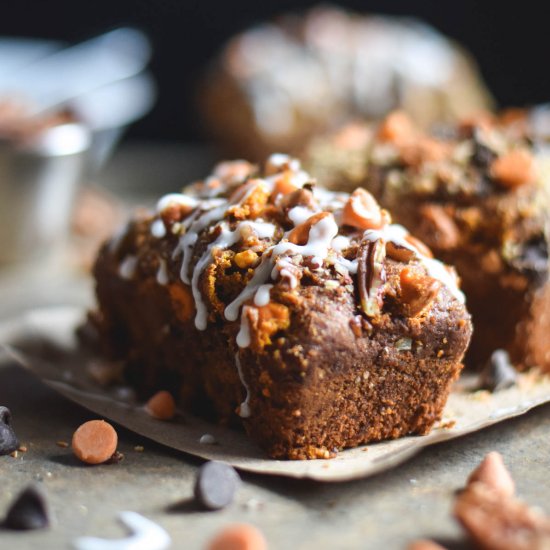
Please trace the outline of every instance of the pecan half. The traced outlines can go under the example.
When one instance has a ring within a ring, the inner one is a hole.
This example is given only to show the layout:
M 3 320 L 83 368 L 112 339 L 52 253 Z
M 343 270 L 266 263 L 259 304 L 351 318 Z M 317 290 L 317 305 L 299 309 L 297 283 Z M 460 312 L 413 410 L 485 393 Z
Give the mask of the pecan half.
M 358 287 L 361 309 L 369 317 L 376 317 L 380 315 L 383 302 L 383 289 L 386 278 L 386 274 L 384 266 L 384 261 L 386 254 L 386 249 L 385 242 L 380 239 L 373 241 L 363 239 L 359 247 L 358 254 L 358 270 L 357 275 Z

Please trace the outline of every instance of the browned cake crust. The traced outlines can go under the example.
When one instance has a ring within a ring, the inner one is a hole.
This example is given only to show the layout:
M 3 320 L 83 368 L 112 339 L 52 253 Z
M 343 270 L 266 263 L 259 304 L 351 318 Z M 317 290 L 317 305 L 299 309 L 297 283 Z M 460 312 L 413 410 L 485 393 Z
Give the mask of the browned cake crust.
M 301 14 L 286 14 L 275 21 L 256 26 L 232 38 L 212 65 L 199 91 L 199 100 L 206 128 L 228 155 L 263 161 L 272 150 L 295 154 L 312 138 L 358 116 L 376 120 L 396 108 L 403 108 L 420 124 L 425 125 L 466 115 L 491 105 L 491 99 L 483 84 L 472 59 L 458 46 L 427 25 L 415 19 L 357 14 L 334 7 L 320 6 Z
M 271 158 L 263 178 L 247 163 L 223 163 L 210 178 L 188 190 L 186 195 L 170 195 L 160 200 L 157 212 L 132 221 L 120 236 L 104 246 L 95 265 L 99 309 L 91 315 L 108 356 L 126 362 L 126 377 L 146 398 L 158 389 L 171 390 L 186 408 L 231 424 L 240 418 L 246 430 L 272 457 L 297 459 L 327 457 L 341 449 L 408 434 L 425 434 L 440 417 L 452 383 L 461 371 L 461 361 L 471 335 L 471 324 L 451 269 L 430 258 L 430 252 L 403 229 L 389 224 L 389 217 L 367 193 L 331 194 L 314 186 L 297 162 L 280 155 Z
M 497 116 L 485 114 L 429 135 L 417 129 L 403 113 L 394 113 L 378 126 L 360 125 L 346 128 L 328 139 L 318 141 L 309 148 L 307 165 L 331 188 L 348 190 L 360 184 L 373 193 L 383 206 L 391 210 L 396 220 L 410 228 L 443 260 L 454 265 L 459 273 L 475 327 L 475 332 L 466 362 L 475 366 L 484 363 L 496 348 L 508 349 L 514 363 L 521 368 L 537 366 L 550 370 L 550 342 L 546 336 L 550 330 L 550 290 L 548 284 L 548 225 L 550 209 L 548 199 L 548 159 L 536 129 L 536 118 L 540 113 L 514 110 Z

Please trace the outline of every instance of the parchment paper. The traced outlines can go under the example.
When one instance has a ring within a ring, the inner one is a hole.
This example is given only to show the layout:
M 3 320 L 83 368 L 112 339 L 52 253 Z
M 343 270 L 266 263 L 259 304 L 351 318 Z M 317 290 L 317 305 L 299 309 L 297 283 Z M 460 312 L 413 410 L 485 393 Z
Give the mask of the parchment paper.
M 35 374 L 46 384 L 66 397 L 96 413 L 148 438 L 177 450 L 206 459 L 224 461 L 244 471 L 330 482 L 344 481 L 369 476 L 396 466 L 429 445 L 459 437 L 523 413 L 540 404 L 550 401 L 550 378 L 533 373 L 520 375 L 518 386 L 492 394 L 488 392 L 466 390 L 473 382 L 463 377 L 447 403 L 443 419 L 429 435 L 409 437 L 343 451 L 334 460 L 284 461 L 269 459 L 243 432 L 214 424 L 181 411 L 173 421 L 167 422 L 152 419 L 140 405 L 124 399 L 121 389 L 106 389 L 93 380 L 89 373 L 89 365 L 100 360 L 79 347 L 74 330 L 83 321 L 85 313 L 82 309 L 61 307 L 35 310 L 17 319 L 0 324 L 0 343 L 4 352 L 8 357 Z M 214 437 L 215 443 L 201 443 L 200 438 L 207 433 Z

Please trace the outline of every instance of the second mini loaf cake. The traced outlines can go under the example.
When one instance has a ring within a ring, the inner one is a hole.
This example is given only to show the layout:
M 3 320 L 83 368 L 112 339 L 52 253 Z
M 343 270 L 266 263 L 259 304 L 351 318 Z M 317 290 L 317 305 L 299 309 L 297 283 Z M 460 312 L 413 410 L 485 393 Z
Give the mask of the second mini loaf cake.
M 334 135 L 311 144 L 306 161 L 324 183 L 333 189 L 350 190 L 359 185 L 370 191 L 383 206 L 391 210 L 395 220 L 407 226 L 432 249 L 437 256 L 456 267 L 472 314 L 475 331 L 466 364 L 481 366 L 497 348 L 507 349 L 515 365 L 521 369 L 537 366 L 550 371 L 550 346 L 547 336 L 550 330 L 549 236 L 550 206 L 549 194 L 550 170 L 548 151 L 548 110 L 539 108 L 531 111 L 511 110 L 497 116 L 486 113 L 454 125 L 447 125 L 430 134 L 419 130 L 403 112 L 394 112 L 379 125 L 358 124 L 344 128 Z
M 338 450 L 388 438 L 427 433 L 440 417 L 453 381 L 458 377 L 472 329 L 453 270 L 432 258 L 430 251 L 400 226 L 396 226 L 368 193 L 359 189 L 352 194 L 332 193 L 315 186 L 311 177 L 300 169 L 299 162 L 282 155 L 273 155 L 262 175 L 246 162 L 222 163 L 206 181 L 188 188 L 185 193 L 163 196 L 155 213 L 134 219 L 122 233 L 103 247 L 95 267 L 98 308 L 91 317 L 98 328 L 107 354 L 126 363 L 125 377 L 146 397 L 161 389 L 171 391 L 187 409 L 228 422 L 241 418 L 246 430 L 272 457 L 296 459 L 330 457 Z

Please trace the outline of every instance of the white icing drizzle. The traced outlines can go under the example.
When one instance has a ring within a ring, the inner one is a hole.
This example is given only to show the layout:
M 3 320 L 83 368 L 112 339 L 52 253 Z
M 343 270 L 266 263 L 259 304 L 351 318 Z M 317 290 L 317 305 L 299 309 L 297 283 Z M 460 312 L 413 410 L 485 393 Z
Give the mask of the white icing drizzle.
M 166 262 L 164 259 L 160 258 L 159 261 L 159 267 L 157 271 L 156 278 L 157 283 L 160 285 L 165 285 L 169 282 L 168 273 Z
M 310 217 L 319 210 L 313 211 L 311 209 L 301 206 L 297 206 L 289 210 L 288 214 L 288 218 L 292 221 L 295 226 L 299 225 L 303 223 Z
M 254 297 L 254 304 L 259 307 L 267 305 L 270 301 L 270 291 L 273 286 L 272 284 L 263 284 L 258 288 Z
M 161 219 L 157 219 L 152 222 L 150 230 L 153 237 L 160 239 L 166 236 L 166 228 L 164 223 Z
M 196 312 L 195 325 L 200 330 L 204 330 L 207 325 L 207 320 L 208 312 L 203 300 L 199 285 L 200 276 L 204 270 L 212 260 L 212 254 L 215 249 L 226 249 L 238 242 L 242 238 L 243 232 L 246 228 L 250 228 L 261 238 L 273 238 L 276 228 L 272 223 L 245 221 L 238 225 L 236 229 L 231 232 L 227 227 L 227 222 L 220 223 L 221 232 L 214 242 L 208 245 L 207 249 L 194 268 L 191 283 L 192 291 L 195 301 L 197 313 Z
M 298 280 L 293 272 L 297 267 L 287 258 L 278 258 L 275 263 L 275 265 L 271 273 L 271 279 L 276 280 L 278 276 L 282 279 L 287 279 L 290 287 L 292 289 L 296 288 L 298 284 Z
M 249 346 L 251 342 L 249 322 L 247 312 L 248 307 L 244 305 L 243 311 L 241 316 L 241 320 L 240 329 L 237 335 L 236 340 L 237 345 L 241 348 L 245 348 Z
M 235 356 L 236 365 L 239 377 L 243 386 L 244 386 L 246 393 L 246 397 L 244 401 L 240 405 L 238 414 L 242 418 L 249 418 L 251 415 L 251 411 L 249 403 L 250 399 L 250 390 L 248 385 L 244 379 L 240 358 L 238 352 Z
M 348 237 L 341 235 L 334 238 L 331 244 L 331 246 L 335 251 L 340 252 L 341 252 L 347 249 L 351 246 L 351 239 Z
M 77 550 L 164 550 L 171 545 L 171 539 L 167 532 L 157 524 L 135 512 L 125 511 L 118 514 L 119 521 L 128 528 L 131 534 L 125 538 L 112 540 L 93 537 L 81 537 L 76 539 L 73 543 L 73 547 Z
M 159 213 L 172 205 L 180 205 L 192 209 L 197 207 L 199 203 L 198 199 L 188 195 L 180 193 L 171 193 L 163 196 L 158 202 L 155 210 Z
M 133 255 L 127 255 L 124 259 L 119 266 L 118 272 L 120 276 L 125 279 L 130 279 L 134 276 L 138 261 L 137 257 Z
M 225 308 L 224 313 L 226 319 L 230 321 L 236 321 L 238 317 L 240 308 L 242 304 L 254 296 L 258 288 L 268 280 L 273 266 L 270 256 L 270 253 L 265 253 L 258 267 L 256 268 L 253 276 L 239 295 Z

